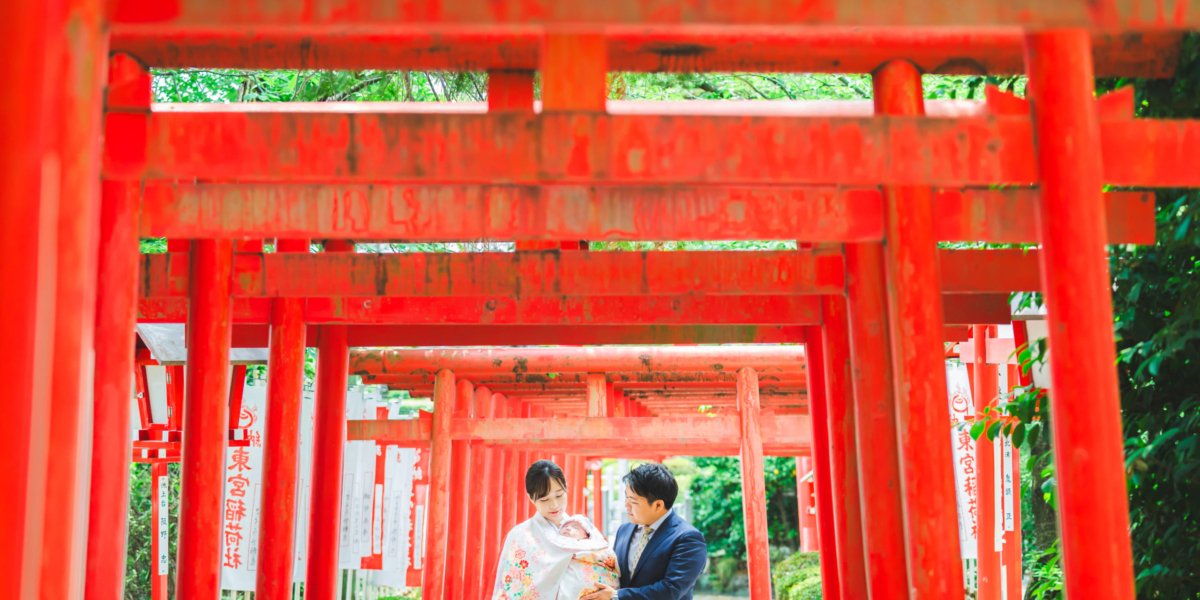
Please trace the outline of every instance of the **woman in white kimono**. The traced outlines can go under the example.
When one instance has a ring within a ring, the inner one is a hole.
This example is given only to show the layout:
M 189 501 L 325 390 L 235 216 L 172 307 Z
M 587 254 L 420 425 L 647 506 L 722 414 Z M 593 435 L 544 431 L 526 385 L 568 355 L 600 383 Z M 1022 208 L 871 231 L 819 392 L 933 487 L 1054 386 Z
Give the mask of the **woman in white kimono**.
M 604 538 L 586 517 L 570 517 L 567 512 L 566 480 L 562 470 L 554 462 L 542 460 L 531 465 L 525 477 L 526 491 L 537 512 L 531 519 L 517 525 L 507 534 L 500 558 L 494 587 L 493 600 L 576 600 L 583 592 L 596 588 L 597 582 L 616 587 L 616 559 Z M 560 529 L 567 519 L 584 525 L 589 537 L 584 541 L 571 539 L 561 534 Z

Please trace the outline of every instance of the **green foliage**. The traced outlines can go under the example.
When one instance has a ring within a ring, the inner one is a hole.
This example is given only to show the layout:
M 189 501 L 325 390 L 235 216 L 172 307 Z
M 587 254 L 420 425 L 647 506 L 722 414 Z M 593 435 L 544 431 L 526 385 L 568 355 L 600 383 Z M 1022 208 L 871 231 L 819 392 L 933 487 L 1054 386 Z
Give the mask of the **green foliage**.
M 153 90 L 156 102 L 310 102 L 343 101 L 479 101 L 486 98 L 486 73 L 360 71 L 298 71 L 282 70 L 258 71 L 195 69 L 168 70 L 154 69 Z
M 820 600 L 822 596 L 819 553 L 801 553 L 797 552 L 773 567 L 772 576 L 776 600 Z
M 1036 561 L 1030 561 L 1032 580 L 1032 586 L 1028 589 L 1026 598 L 1033 600 L 1057 600 L 1063 597 L 1064 574 L 1060 562 L 1061 558 L 1057 542 L 1048 550 L 1041 553 Z
M 703 533 L 707 541 L 710 557 L 734 557 L 742 565 L 746 559 L 745 535 L 742 507 L 742 494 L 739 459 L 735 457 L 698 457 L 693 459 L 701 473 L 692 481 L 691 494 L 694 510 L 693 525 Z M 795 551 L 798 544 L 797 530 L 798 508 L 796 493 L 795 459 L 784 457 L 764 457 L 770 544 L 777 547 L 787 547 Z
M 1139 598 L 1200 598 L 1200 416 L 1200 233 L 1196 226 L 1200 216 L 1200 190 L 1156 190 L 1157 244 L 1153 246 L 1123 246 L 1111 248 L 1110 267 L 1114 283 L 1113 297 L 1119 362 L 1118 371 L 1124 420 L 1132 541 Z M 1100 81 L 1097 88 L 1104 91 L 1131 83 L 1135 86 L 1137 116 L 1151 118 L 1200 118 L 1200 37 L 1192 33 L 1185 37 L 1176 75 L 1170 80 Z

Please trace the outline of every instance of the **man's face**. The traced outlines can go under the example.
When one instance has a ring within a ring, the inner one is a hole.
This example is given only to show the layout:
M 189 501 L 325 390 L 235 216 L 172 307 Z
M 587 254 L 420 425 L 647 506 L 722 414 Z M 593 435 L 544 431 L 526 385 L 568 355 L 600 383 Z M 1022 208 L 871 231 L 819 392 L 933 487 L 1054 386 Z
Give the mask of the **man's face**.
M 644 497 L 638 495 L 631 486 L 627 485 L 625 493 L 625 506 L 631 523 L 638 525 L 651 525 L 665 513 L 665 504 L 661 499 L 651 503 Z

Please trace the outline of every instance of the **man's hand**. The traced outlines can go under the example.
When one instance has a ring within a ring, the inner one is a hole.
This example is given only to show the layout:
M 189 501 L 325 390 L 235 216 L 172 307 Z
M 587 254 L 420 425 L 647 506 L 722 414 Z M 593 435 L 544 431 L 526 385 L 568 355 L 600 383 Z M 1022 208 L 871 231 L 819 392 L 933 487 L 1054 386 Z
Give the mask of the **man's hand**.
M 616 594 L 616 590 L 606 585 L 601 584 L 601 590 L 583 597 L 581 600 L 611 600 Z

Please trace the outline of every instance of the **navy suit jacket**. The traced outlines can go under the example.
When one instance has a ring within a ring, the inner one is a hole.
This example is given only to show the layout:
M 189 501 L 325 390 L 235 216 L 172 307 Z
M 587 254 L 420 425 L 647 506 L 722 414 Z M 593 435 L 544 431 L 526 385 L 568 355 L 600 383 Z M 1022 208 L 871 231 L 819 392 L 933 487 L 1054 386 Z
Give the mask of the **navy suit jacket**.
M 707 558 L 706 542 L 702 534 L 672 511 L 649 540 L 640 558 L 636 572 L 629 573 L 630 542 L 638 527 L 629 523 L 623 524 L 617 531 L 614 546 L 621 572 L 619 600 L 692 600 L 694 585 L 705 567 Z

